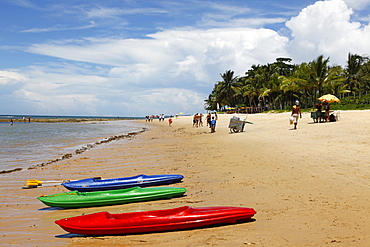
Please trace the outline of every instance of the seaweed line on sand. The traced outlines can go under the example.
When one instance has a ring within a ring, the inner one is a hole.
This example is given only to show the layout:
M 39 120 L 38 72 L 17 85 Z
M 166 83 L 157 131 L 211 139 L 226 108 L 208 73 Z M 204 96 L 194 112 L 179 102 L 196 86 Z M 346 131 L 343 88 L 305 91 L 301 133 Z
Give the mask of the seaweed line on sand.
M 56 159 L 46 162 L 43 163 L 30 166 L 27 170 L 36 169 L 40 167 L 44 167 L 44 166 L 63 160 L 68 159 L 76 155 L 84 153 L 86 151 L 96 147 L 101 144 L 108 143 L 115 140 L 126 139 L 130 139 L 135 136 L 147 130 L 147 128 L 142 128 L 142 129 L 136 132 L 132 132 L 122 135 L 115 135 L 101 140 L 96 142 L 93 144 L 88 144 L 79 149 L 75 150 L 74 153 L 69 153 L 64 155 L 60 158 Z M 3 174 L 10 173 L 23 170 L 23 168 L 14 168 L 16 169 L 6 170 L 0 171 L 0 174 Z

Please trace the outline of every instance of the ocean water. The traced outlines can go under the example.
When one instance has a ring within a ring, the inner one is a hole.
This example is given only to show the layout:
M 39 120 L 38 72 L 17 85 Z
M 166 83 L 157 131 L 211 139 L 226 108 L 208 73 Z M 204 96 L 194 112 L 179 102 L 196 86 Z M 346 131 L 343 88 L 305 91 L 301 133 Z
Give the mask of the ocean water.
M 79 123 L 62 122 L 58 123 L 20 122 L 16 122 L 12 125 L 7 122 L 0 122 L 0 171 L 16 169 L 17 168 L 28 168 L 33 165 L 41 164 L 53 160 L 62 158 L 65 154 L 71 154 L 77 150 L 85 148 L 92 145 L 97 142 L 108 139 L 113 136 L 125 135 L 128 133 L 141 131 L 143 126 L 139 126 L 138 123 L 131 120 L 119 120 L 117 121 L 87 122 Z

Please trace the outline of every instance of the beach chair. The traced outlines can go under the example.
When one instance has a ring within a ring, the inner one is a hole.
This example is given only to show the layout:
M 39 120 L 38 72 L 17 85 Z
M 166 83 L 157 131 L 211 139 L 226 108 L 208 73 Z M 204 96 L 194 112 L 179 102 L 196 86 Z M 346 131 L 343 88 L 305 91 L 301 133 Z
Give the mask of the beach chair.
M 335 115 L 336 119 L 336 121 L 340 121 L 339 120 L 341 116 L 340 115 L 340 111 L 338 111 L 340 110 L 336 111 Z

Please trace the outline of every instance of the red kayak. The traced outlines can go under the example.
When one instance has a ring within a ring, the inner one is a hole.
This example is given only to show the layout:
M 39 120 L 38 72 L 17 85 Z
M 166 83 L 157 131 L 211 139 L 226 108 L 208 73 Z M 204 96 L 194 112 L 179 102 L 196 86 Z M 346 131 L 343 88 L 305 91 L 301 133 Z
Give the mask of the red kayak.
M 195 228 L 219 224 L 229 224 L 249 221 L 257 213 L 253 208 L 233 207 L 214 207 L 192 208 L 184 205 L 184 207 L 162 210 L 139 212 L 133 212 L 117 214 L 111 214 L 107 212 L 102 212 L 62 219 L 55 221 L 55 223 L 62 227 L 66 231 L 71 233 L 89 235 L 116 235 L 140 233 L 167 231 Z

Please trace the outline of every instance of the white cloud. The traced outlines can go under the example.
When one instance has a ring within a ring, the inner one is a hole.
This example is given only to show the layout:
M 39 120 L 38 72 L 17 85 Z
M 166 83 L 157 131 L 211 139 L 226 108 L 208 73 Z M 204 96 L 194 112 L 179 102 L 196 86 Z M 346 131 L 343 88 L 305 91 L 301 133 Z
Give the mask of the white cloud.
M 265 29 L 237 28 L 231 29 L 221 29 L 198 30 L 170 30 L 148 35 L 148 39 L 124 39 L 86 40 L 85 44 L 70 42 L 64 43 L 35 44 L 28 51 L 35 53 L 72 60 L 114 66 L 110 74 L 115 77 L 124 76 L 130 79 L 131 83 L 141 83 L 155 78 L 165 84 L 169 81 L 173 82 L 184 77 L 199 82 L 208 83 L 217 75 L 227 69 L 234 69 L 241 73 L 245 71 L 249 66 L 256 62 L 267 62 L 274 61 L 276 57 L 284 54 L 284 47 L 288 39 L 271 30 Z
M 79 69 L 66 66 L 53 67 L 49 66 L 32 66 L 24 69 L 22 72 L 0 71 L 0 92 L 4 94 L 2 98 L 8 103 L 7 105 L 1 104 L 4 109 L 0 108 L 2 112 L 10 111 L 13 106 L 17 106 L 19 111 L 29 108 L 32 114 L 62 114 L 66 115 L 75 114 L 82 112 L 89 115 L 93 115 L 97 113 L 95 109 L 99 106 L 97 98 L 101 90 L 101 86 L 106 82 L 106 78 L 92 75 L 81 75 L 80 72 L 86 72 L 86 68 L 83 67 Z M 17 113 L 13 109 L 13 114 Z M 17 112 L 21 114 L 24 112 Z
M 94 95 L 84 94 L 59 94 L 47 93 L 35 91 L 28 91 L 25 89 L 21 89 L 14 92 L 13 96 L 17 98 L 22 98 L 27 103 L 28 107 L 33 106 L 35 114 L 53 114 L 57 113 L 65 115 L 78 115 L 82 112 L 87 115 L 96 115 L 99 113 L 96 111 L 98 104 L 97 100 Z
M 143 89 L 138 91 L 130 92 L 130 96 L 129 101 L 126 101 L 128 109 L 122 109 L 131 111 L 131 114 L 139 114 L 143 116 L 147 114 L 159 114 L 163 113 L 168 114 L 175 114 L 180 112 L 193 113 L 194 110 L 200 112 L 204 111 L 203 107 L 204 101 L 204 96 L 198 93 L 191 90 L 182 89 L 176 88 L 165 88 L 163 89 L 147 90 Z
M 15 5 L 27 8 L 35 9 L 39 9 L 35 4 L 28 0 L 7 0 L 7 2 L 8 2 Z
M 19 82 L 23 82 L 27 80 L 27 77 L 20 73 L 12 71 L 0 71 L 0 86 L 12 84 L 15 84 Z
M 284 18 L 236 18 L 224 20 L 220 19 L 208 18 L 210 19 L 205 19 L 200 22 L 199 25 L 203 27 L 219 27 L 226 28 L 245 27 L 258 28 L 270 24 L 283 23 L 287 20 Z
M 349 7 L 357 10 L 360 10 L 370 5 L 370 0 L 344 0 Z
M 19 72 L 13 71 L 0 71 L 0 92 L 1 98 L 5 99 L 6 98 L 10 95 L 16 90 L 18 90 L 24 86 L 28 82 L 28 78 L 26 76 Z M 0 105 L 6 105 L 6 102 L 1 102 L 0 100 Z
M 163 14 L 168 12 L 165 10 L 153 8 L 115 8 L 101 7 L 97 7 L 85 11 L 86 17 L 89 18 L 116 18 L 119 16 L 138 14 Z
M 74 30 L 78 30 L 87 29 L 95 27 L 95 23 L 94 21 L 90 21 L 90 24 L 84 26 L 74 27 L 66 27 L 61 25 L 57 25 L 52 27 L 44 28 L 34 28 L 26 30 L 20 31 L 27 33 L 27 32 L 32 33 L 46 32 L 57 31 Z
M 289 52 L 296 62 L 310 61 L 321 55 L 330 57 L 330 61 L 335 64 L 344 65 L 349 52 L 362 55 L 368 53 L 368 45 L 370 42 L 370 30 L 369 25 L 363 26 L 357 22 L 351 22 L 350 18 L 353 12 L 345 3 L 343 0 L 330 0 L 326 1 L 320 1 L 302 10 L 299 15 L 290 19 L 285 25 L 291 29 L 293 39 L 289 47 Z
M 121 15 L 122 15 L 122 11 L 121 10 L 117 8 L 112 8 L 100 7 L 98 8 L 94 8 L 87 11 L 85 11 L 85 13 L 87 16 L 87 18 L 116 18 L 116 16 Z
M 0 111 L 4 113 L 9 112 L 13 114 L 21 114 L 28 112 L 34 114 L 69 115 L 99 115 L 128 116 L 143 116 L 147 114 L 157 114 L 161 113 L 170 114 L 174 114 L 180 111 L 191 112 L 195 109 L 200 112 L 203 107 L 204 95 L 193 90 L 180 88 L 149 88 L 143 84 L 136 87 L 129 83 L 122 83 L 121 78 L 117 78 L 111 77 L 108 73 L 104 76 L 92 75 L 80 75 L 82 71 L 86 72 L 86 68 L 73 68 L 69 65 L 61 68 L 55 67 L 51 69 L 45 66 L 41 67 L 33 66 L 23 71 L 24 75 L 17 73 L 6 71 L 1 71 L 1 82 L 0 86 L 3 93 L 5 81 L 7 85 L 17 85 L 22 81 L 27 79 L 27 83 L 8 89 L 2 100 L 6 100 L 7 104 L 1 104 Z M 18 111 L 11 110 L 14 105 L 18 106 Z M 90 69 L 96 71 L 96 67 Z

